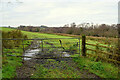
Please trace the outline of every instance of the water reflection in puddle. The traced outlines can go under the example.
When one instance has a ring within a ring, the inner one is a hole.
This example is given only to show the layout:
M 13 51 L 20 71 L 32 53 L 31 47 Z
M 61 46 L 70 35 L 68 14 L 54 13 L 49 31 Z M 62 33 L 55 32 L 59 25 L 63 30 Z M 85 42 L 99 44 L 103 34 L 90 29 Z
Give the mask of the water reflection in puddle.
M 25 56 L 32 57 L 39 53 L 40 50 L 41 52 L 41 49 L 34 49 L 30 50 L 30 49 L 26 51 L 24 55 Z M 32 58 L 24 58 L 24 60 L 30 60 Z
M 64 54 L 64 57 L 70 57 L 72 55 L 68 54 Z
M 70 57 L 71 55 L 66 52 L 63 52 L 63 55 L 61 56 L 66 57 Z

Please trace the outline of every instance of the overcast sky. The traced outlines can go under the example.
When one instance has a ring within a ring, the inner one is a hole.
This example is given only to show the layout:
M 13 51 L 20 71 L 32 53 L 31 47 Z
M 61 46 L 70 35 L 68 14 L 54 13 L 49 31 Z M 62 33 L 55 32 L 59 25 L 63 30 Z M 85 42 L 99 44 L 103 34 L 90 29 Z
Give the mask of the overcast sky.
M 87 22 L 91 23 L 92 22 L 96 24 L 96 23 L 101 24 L 101 23 L 112 24 L 117 24 L 118 16 L 118 1 L 120 0 L 3 0 L 1 1 L 0 2 L 0 19 L 1 17 L 0 22 L 0 26 L 8 26 L 8 25 L 12 26 L 27 25 L 40 26 L 38 25 L 55 26 L 53 27 L 59 26 L 57 27 L 62 26 L 66 24 L 70 24 L 70 23 L 74 22 L 77 24 L 78 24 L 82 23 Z

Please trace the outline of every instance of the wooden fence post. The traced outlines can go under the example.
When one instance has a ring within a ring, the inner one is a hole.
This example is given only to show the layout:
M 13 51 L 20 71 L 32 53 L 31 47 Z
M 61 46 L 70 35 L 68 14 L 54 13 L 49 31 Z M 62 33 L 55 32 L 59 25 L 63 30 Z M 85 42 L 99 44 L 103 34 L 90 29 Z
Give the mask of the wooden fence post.
M 99 47 L 97 42 L 96 45 L 96 53 L 98 56 Z
M 99 46 L 97 42 L 96 44 L 96 57 L 95 61 L 99 61 L 100 57 L 99 59 Z
M 86 36 L 84 36 L 86 35 L 82 36 L 82 56 L 86 56 Z

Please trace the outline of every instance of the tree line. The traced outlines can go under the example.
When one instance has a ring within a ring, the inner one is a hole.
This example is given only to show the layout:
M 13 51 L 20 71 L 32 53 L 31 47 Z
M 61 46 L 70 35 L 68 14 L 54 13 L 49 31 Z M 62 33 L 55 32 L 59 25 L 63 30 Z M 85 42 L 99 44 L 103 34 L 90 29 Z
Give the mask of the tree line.
M 112 25 L 104 24 L 100 24 L 86 23 L 82 23 L 77 25 L 73 22 L 74 23 L 63 25 L 65 26 L 59 27 L 47 27 L 43 28 L 33 27 L 25 27 L 21 28 L 19 27 L 20 30 L 24 30 L 28 31 L 37 32 L 52 33 L 63 33 L 67 34 L 82 35 L 90 36 L 103 37 L 112 37 L 116 38 L 118 36 L 117 25 L 118 24 L 110 24 Z

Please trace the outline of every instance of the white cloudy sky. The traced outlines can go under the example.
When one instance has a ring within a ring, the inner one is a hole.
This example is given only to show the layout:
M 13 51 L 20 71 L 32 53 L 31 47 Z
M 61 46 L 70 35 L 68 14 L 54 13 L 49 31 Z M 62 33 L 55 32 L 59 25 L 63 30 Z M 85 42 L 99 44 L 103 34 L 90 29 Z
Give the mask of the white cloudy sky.
M 113 24 L 117 24 L 118 16 L 118 1 L 120 0 L 1 0 L 0 3 L 0 19 L 1 17 L 0 22 L 0 26 L 6 26 L 10 25 L 11 26 L 28 25 L 32 25 L 37 26 L 41 25 L 54 26 L 62 26 L 65 24 L 69 24 L 73 22 L 74 22 L 77 24 L 79 24 L 85 22 L 91 22 L 101 24 L 99 23 Z

